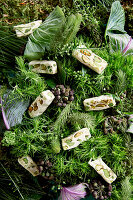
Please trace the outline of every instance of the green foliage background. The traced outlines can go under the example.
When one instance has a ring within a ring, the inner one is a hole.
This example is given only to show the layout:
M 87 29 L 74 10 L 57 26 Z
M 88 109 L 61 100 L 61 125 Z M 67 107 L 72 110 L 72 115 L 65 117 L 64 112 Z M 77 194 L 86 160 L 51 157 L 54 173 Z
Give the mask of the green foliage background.
M 5 85 L 13 90 L 13 92 L 19 94 L 23 98 L 30 98 L 31 103 L 44 89 L 51 89 L 53 85 L 60 84 L 69 85 L 75 92 L 75 99 L 73 103 L 64 108 L 58 108 L 51 104 L 44 114 L 31 120 L 26 111 L 21 124 L 14 127 L 10 130 L 15 133 L 15 138 L 10 134 L 5 133 L 5 129 L 1 127 L 1 137 L 3 137 L 2 144 L 0 150 L 0 179 L 1 189 L 7 184 L 8 188 L 5 190 L 1 190 L 0 199 L 40 199 L 52 199 L 57 197 L 59 192 L 58 187 L 61 185 L 73 185 L 82 182 L 90 182 L 92 178 L 98 177 L 97 173 L 87 164 L 90 158 L 96 159 L 100 155 L 103 160 L 118 176 L 117 180 L 113 183 L 113 191 L 111 200 L 120 200 L 126 197 L 130 200 L 132 187 L 132 177 L 133 149 L 132 136 L 124 132 L 105 135 L 103 129 L 103 124 L 106 118 L 112 115 L 123 116 L 128 112 L 132 112 L 133 108 L 133 56 L 123 57 L 120 52 L 112 54 L 109 53 L 108 45 L 105 45 L 103 35 L 112 1 L 97 1 L 96 5 L 94 1 L 83 1 L 75 0 L 73 2 L 62 1 L 37 1 L 33 3 L 27 1 L 26 5 L 20 5 L 21 1 L 1 1 L 0 5 L 1 13 L 1 21 L 0 42 L 0 65 L 1 69 L 0 76 L 1 76 L 0 83 Z M 65 45 L 59 52 L 46 52 L 45 56 L 49 59 L 61 60 L 58 64 L 60 67 L 58 75 L 53 75 L 52 79 L 48 74 L 41 76 L 30 71 L 28 64 L 21 55 L 20 49 L 27 41 L 27 37 L 23 40 L 17 39 L 12 30 L 12 26 L 21 23 L 25 23 L 37 19 L 45 19 L 48 13 L 50 13 L 57 4 L 61 6 L 66 16 L 77 13 L 82 14 L 82 22 L 79 33 L 69 45 Z M 45 161 L 50 160 L 53 164 L 52 168 L 55 178 L 54 182 L 44 181 L 43 185 L 47 185 L 46 190 L 50 191 L 46 195 L 44 190 L 41 189 L 39 178 L 32 178 L 17 162 L 17 157 L 29 154 L 35 160 L 41 158 Z M 98 75 L 90 69 L 86 67 L 71 56 L 72 50 L 80 44 L 84 44 L 94 52 L 108 62 L 108 65 L 102 74 Z M 52 147 L 52 142 L 56 139 L 58 145 L 62 138 L 63 138 L 84 127 L 90 128 L 92 137 L 87 141 L 83 143 L 76 148 L 69 151 L 65 151 L 61 150 L 59 154 L 54 153 Z M 112 93 L 117 102 L 117 106 L 108 110 L 96 112 L 85 112 L 82 105 L 83 99 L 99 95 Z M 127 94 L 126 98 L 120 98 L 126 90 Z M 4 17 L 5 13 L 9 17 Z M 7 189 L 11 192 L 6 193 Z M 104 10 L 104 16 L 101 14 Z M 6 147 L 6 151 L 2 149 Z M 127 196 L 127 188 L 129 189 Z

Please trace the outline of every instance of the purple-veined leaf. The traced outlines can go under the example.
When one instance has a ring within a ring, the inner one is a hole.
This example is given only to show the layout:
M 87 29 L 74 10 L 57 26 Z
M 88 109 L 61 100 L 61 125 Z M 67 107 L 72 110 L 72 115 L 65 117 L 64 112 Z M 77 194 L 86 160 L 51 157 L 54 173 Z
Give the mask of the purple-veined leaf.
M 58 199 L 59 200 L 80 200 L 80 199 L 85 197 L 87 194 L 85 189 L 87 186 L 87 184 L 86 183 L 82 183 L 74 186 L 66 187 L 64 187 L 62 188 L 61 193 Z
M 110 48 L 111 53 L 115 52 L 116 51 L 120 51 L 124 54 L 122 55 L 132 55 L 133 53 L 133 41 L 131 37 L 131 36 L 128 35 L 124 29 L 125 21 L 125 15 L 124 10 L 121 5 L 119 1 L 116 1 L 112 4 L 110 16 L 108 21 L 105 33 L 105 40 L 107 36 L 109 36 Z
M 6 118 L 6 117 L 3 106 L 2 102 L 2 98 L 0 96 L 0 102 L 2 114 L 3 120 L 7 129 L 10 129 L 9 123 L 8 122 Z
M 111 53 L 116 52 L 114 51 L 120 50 L 123 54 L 124 55 L 132 55 L 133 53 L 133 39 L 127 34 L 116 34 L 110 33 L 112 34 L 109 34 L 110 45 L 110 49 Z
M 7 90 L 5 94 L 1 97 L 0 96 L 0 101 L 2 114 L 3 120 L 7 129 L 9 129 L 14 126 L 21 123 L 22 121 L 22 117 L 24 113 L 29 105 L 29 100 L 24 100 L 17 95 L 12 96 L 12 92 L 11 90 Z

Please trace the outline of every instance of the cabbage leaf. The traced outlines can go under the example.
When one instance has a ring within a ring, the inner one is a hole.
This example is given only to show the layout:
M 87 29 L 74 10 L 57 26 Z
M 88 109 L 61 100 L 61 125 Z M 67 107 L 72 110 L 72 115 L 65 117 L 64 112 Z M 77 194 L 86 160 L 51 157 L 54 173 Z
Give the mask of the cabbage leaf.
M 49 50 L 54 42 L 56 38 L 57 33 L 61 30 L 65 22 L 65 18 L 64 14 L 59 6 L 57 6 L 46 19 L 29 37 L 28 40 L 24 54 L 24 56 L 30 60 L 37 59 L 41 58 L 43 55 L 45 51 L 45 49 Z
M 14 126 L 21 123 L 22 122 L 22 118 L 24 113 L 29 105 L 29 100 L 27 100 L 19 99 L 21 98 L 17 95 L 13 95 L 11 90 L 7 90 L 6 93 L 5 92 L 1 98 L 0 96 L 0 101 L 2 114 L 3 120 L 7 129 L 9 129 Z
M 30 36 L 28 40 L 24 54 L 27 59 L 30 60 L 38 60 L 42 58 L 44 56 L 45 50 L 50 51 L 55 53 L 71 42 L 76 35 L 80 27 L 80 26 L 82 19 L 82 15 L 77 13 L 76 15 L 72 14 L 66 18 L 65 17 L 60 7 L 57 6 L 51 14 L 46 19 Z
M 133 41 L 131 37 L 132 36 L 130 36 L 127 34 L 111 34 L 109 35 L 110 41 L 110 49 L 111 53 L 115 52 L 116 50 L 120 50 L 123 54 L 130 55 L 132 55 L 133 53 Z
M 124 10 L 121 5 L 119 1 L 116 1 L 112 4 L 110 16 L 108 21 L 105 33 L 105 38 L 106 40 L 107 36 L 109 37 L 110 49 L 111 52 L 117 51 L 117 50 L 121 51 L 124 55 L 132 55 L 133 53 L 133 41 L 131 37 L 131 36 L 128 35 L 124 29 L 125 21 L 125 15 Z

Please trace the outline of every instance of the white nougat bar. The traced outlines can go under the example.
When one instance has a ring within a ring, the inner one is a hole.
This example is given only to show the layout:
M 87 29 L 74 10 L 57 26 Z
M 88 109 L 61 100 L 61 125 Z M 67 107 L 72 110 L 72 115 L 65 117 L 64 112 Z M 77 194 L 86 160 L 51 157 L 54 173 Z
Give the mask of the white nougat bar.
M 100 157 L 95 160 L 93 162 L 91 158 L 90 161 L 87 163 L 90 165 L 97 171 L 97 173 L 101 175 L 105 181 L 111 184 L 112 182 L 116 180 L 117 177 L 115 173 L 104 163 Z
M 102 96 L 90 98 L 88 99 L 86 99 L 83 101 L 84 107 L 86 111 L 93 110 L 100 110 L 107 109 L 116 105 L 116 103 L 112 96 L 106 95 L 102 95 Z
M 57 72 L 57 65 L 55 61 L 45 61 L 47 60 L 40 61 L 34 60 L 36 61 L 31 61 L 29 64 L 29 66 L 33 66 L 34 68 L 33 67 L 32 71 L 38 73 L 53 74 L 56 74 Z
M 88 128 L 84 128 L 80 130 L 63 139 L 62 140 L 62 146 L 64 150 L 68 150 L 76 147 L 81 143 L 84 141 L 88 140 L 91 136 L 90 132 Z
M 127 131 L 125 132 L 132 133 L 133 133 L 133 114 L 129 115 L 129 117 L 128 121 L 129 127 Z
M 21 37 L 29 35 L 36 29 L 41 25 L 42 21 L 43 20 L 39 20 L 25 24 L 21 24 L 21 25 L 14 26 L 14 29 L 16 32 L 17 37 Z
M 47 108 L 52 102 L 53 101 L 55 97 L 51 91 L 49 90 L 45 90 L 47 91 L 43 91 L 35 100 L 31 105 L 29 108 L 28 112 L 31 118 L 32 116 L 32 118 L 40 115 L 47 109 Z
M 74 57 L 79 60 L 79 61 L 93 70 L 99 74 L 102 73 L 103 70 L 107 67 L 108 63 L 103 59 L 94 53 L 90 50 L 88 49 L 83 45 L 78 47 L 74 50 L 73 49 L 72 56 Z
M 38 176 L 39 174 L 39 170 L 36 164 L 32 159 L 30 156 L 23 156 L 22 158 L 18 158 L 18 161 L 21 166 L 22 166 L 34 176 Z

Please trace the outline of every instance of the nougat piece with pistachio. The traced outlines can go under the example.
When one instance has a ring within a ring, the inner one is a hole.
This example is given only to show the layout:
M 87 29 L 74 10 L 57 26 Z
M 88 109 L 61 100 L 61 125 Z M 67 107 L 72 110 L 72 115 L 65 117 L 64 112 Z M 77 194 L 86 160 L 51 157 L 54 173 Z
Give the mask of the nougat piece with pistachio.
M 132 133 L 133 133 L 133 114 L 129 115 L 129 117 L 128 121 L 129 127 L 127 131 L 125 132 Z
M 95 110 L 100 110 L 107 109 L 116 105 L 116 103 L 112 96 L 113 95 L 102 95 L 102 96 L 90 98 L 88 99 L 86 99 L 83 101 L 84 107 L 86 111 Z
M 92 50 L 87 49 L 87 47 L 83 45 L 80 45 L 82 46 L 78 46 L 74 51 L 73 49 L 72 56 L 74 57 L 82 63 L 90 68 L 99 74 L 101 74 L 103 70 L 107 67 L 108 63 L 103 59 L 91 51 Z
M 43 20 L 39 20 L 25 24 L 21 24 L 21 25 L 14 26 L 14 29 L 16 32 L 17 37 L 21 37 L 29 35 L 36 29 L 41 25 L 42 21 Z
M 62 140 L 62 146 L 64 150 L 68 150 L 76 147 L 81 143 L 84 141 L 88 140 L 91 136 L 90 132 L 88 128 L 84 128 L 78 131 L 63 139 Z
M 28 110 L 28 112 L 31 118 L 32 116 L 32 118 L 40 115 L 47 109 L 47 108 L 52 102 L 53 101 L 55 97 L 51 91 L 49 90 L 45 90 L 47 91 L 43 91 L 35 100 L 30 106 Z
M 33 66 L 33 67 L 32 71 L 37 73 L 52 74 L 56 74 L 57 72 L 57 65 L 55 61 L 50 61 L 44 60 L 40 61 L 34 60 L 36 61 L 31 61 L 29 64 L 29 66 Z
M 103 161 L 101 157 L 100 157 L 95 160 L 93 162 L 91 158 L 90 161 L 87 163 L 90 165 L 97 171 L 97 173 L 101 175 L 105 181 L 111 184 L 112 182 L 116 180 L 117 176 L 116 175 Z
M 27 155 L 28 156 L 24 156 L 20 158 L 18 158 L 19 165 L 20 164 L 22 166 L 34 176 L 40 175 L 39 174 L 39 170 L 36 163 L 33 161 L 31 157 Z

